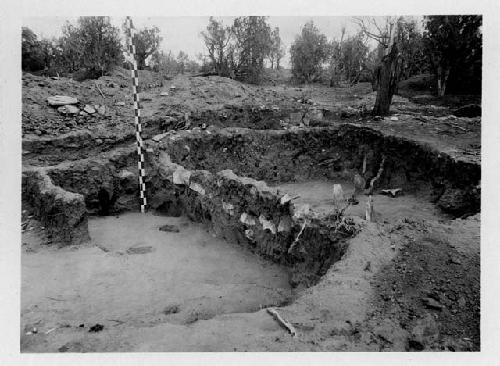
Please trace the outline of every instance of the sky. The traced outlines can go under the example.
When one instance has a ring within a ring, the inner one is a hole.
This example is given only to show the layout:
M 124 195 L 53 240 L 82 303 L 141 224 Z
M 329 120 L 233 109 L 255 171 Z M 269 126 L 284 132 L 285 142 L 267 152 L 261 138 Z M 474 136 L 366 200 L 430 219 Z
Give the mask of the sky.
M 162 40 L 160 47 L 163 51 L 171 51 L 176 55 L 181 50 L 185 52 L 194 60 L 199 53 L 205 53 L 205 48 L 200 33 L 205 30 L 208 23 L 209 16 L 185 16 L 181 17 L 133 17 L 134 26 L 138 29 L 155 25 L 160 29 Z M 347 34 L 355 34 L 358 30 L 351 17 L 313 16 L 269 16 L 268 21 L 272 28 L 279 27 L 280 31 L 280 36 L 286 48 L 287 53 L 282 62 L 283 67 L 289 67 L 289 49 L 294 39 L 306 22 L 312 20 L 322 33 L 326 35 L 329 40 L 340 38 L 341 28 L 345 26 Z M 23 26 L 27 26 L 37 34 L 39 38 L 60 37 L 62 26 L 68 21 L 75 24 L 78 17 L 29 17 L 23 19 Z M 111 23 L 120 29 L 124 19 L 123 17 L 111 17 Z M 221 21 L 226 25 L 231 25 L 235 17 L 216 17 L 217 20 Z

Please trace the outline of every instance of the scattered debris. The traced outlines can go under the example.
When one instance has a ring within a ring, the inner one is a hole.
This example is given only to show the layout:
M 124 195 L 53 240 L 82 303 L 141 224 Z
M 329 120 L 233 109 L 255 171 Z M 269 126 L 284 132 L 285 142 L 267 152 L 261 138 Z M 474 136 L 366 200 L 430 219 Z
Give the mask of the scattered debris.
M 391 195 L 394 199 L 401 191 L 402 193 L 402 188 L 397 188 L 393 189 L 385 189 L 381 190 L 381 193 L 387 195 Z
M 58 348 L 59 353 L 60 352 L 67 352 L 69 349 L 70 348 L 66 345 L 64 345 Z
M 127 249 L 126 253 L 129 254 L 144 254 L 149 253 L 153 251 L 153 247 L 149 246 L 145 246 L 141 247 L 132 247 Z
M 104 328 L 104 326 L 98 323 L 96 323 L 96 324 L 90 327 L 89 332 L 99 332 L 103 330 Z
M 178 233 L 180 231 L 178 226 L 169 224 L 165 224 L 158 229 L 161 231 L 167 232 L 171 232 Z
M 166 306 L 162 312 L 165 315 L 173 314 L 178 313 L 180 309 L 179 305 L 175 304 L 170 305 Z
M 364 271 L 371 271 L 371 261 L 368 261 L 365 266 L 364 269 Z

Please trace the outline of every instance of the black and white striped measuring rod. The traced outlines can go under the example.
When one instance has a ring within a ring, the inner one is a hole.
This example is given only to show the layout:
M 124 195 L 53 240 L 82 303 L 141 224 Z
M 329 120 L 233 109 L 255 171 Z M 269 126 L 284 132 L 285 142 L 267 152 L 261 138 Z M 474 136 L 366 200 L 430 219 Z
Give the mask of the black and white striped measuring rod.
M 141 135 L 141 122 L 138 87 L 138 67 L 137 67 L 135 47 L 133 43 L 133 40 L 135 32 L 131 17 L 127 16 L 126 19 L 126 24 L 128 32 L 127 36 L 128 50 L 130 58 L 129 62 L 131 65 L 131 74 L 133 83 L 132 84 L 134 104 L 134 119 L 136 130 L 137 150 L 139 158 L 138 164 L 139 174 L 139 184 L 141 203 L 141 212 L 145 213 L 147 203 L 146 198 L 145 176 L 143 148 L 143 141 Z

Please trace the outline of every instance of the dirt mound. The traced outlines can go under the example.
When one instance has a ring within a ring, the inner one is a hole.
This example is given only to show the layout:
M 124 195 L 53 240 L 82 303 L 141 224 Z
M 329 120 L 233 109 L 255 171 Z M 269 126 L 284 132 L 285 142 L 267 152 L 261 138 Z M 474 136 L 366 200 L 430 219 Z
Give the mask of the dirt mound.
M 373 316 L 378 319 L 391 318 L 397 320 L 402 328 L 410 334 L 408 348 L 412 351 L 430 350 L 475 351 L 479 350 L 480 338 L 480 304 L 479 283 L 480 275 L 478 254 L 467 256 L 459 252 L 448 243 L 429 236 L 407 245 L 401 250 L 393 262 L 376 275 L 374 285 L 377 289 L 376 307 Z

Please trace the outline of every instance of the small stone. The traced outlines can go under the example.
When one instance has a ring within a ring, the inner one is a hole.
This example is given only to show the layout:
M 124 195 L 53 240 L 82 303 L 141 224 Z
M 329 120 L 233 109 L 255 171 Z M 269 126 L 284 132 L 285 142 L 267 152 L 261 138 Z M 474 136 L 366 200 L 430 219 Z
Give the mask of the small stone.
M 78 103 L 78 99 L 72 97 L 60 95 L 55 95 L 57 96 L 52 96 L 47 98 L 47 101 L 49 105 L 54 106 L 62 106 L 76 104 Z
M 57 109 L 59 113 L 66 114 L 77 114 L 81 111 L 80 110 L 79 108 L 72 105 L 66 105 L 62 106 Z
M 93 106 L 89 105 L 85 105 L 84 110 L 83 108 L 84 112 L 85 112 L 89 114 L 93 114 L 96 113 L 96 109 Z
M 429 297 L 421 299 L 426 307 L 432 309 L 441 310 L 445 307 L 437 301 L 432 298 Z
M 175 225 L 165 224 L 158 229 L 161 231 L 167 232 L 171 232 L 178 233 L 180 231 L 179 228 Z
M 393 121 L 398 121 L 399 120 L 398 117 L 392 116 L 394 117 L 390 117 L 390 120 Z
M 97 112 L 102 115 L 105 115 L 106 113 L 106 107 L 103 105 L 102 105 L 97 108 Z
M 115 106 L 125 106 L 125 102 L 117 102 L 116 101 Z
M 164 314 L 166 315 L 178 313 L 180 309 L 179 310 L 179 305 L 173 304 L 175 305 L 169 305 L 164 308 L 163 313 Z
M 98 138 L 98 139 L 95 140 L 96 144 L 98 144 L 99 145 L 103 143 L 103 140 Z
M 84 116 L 84 117 L 89 115 L 87 114 L 89 113 L 83 112 L 85 111 L 80 111 L 79 115 Z
M 95 326 L 90 327 L 89 332 L 99 332 L 103 330 L 104 328 L 104 326 L 100 324 L 96 323 L 98 324 L 93 325 Z
M 167 92 L 162 92 L 161 91 L 160 96 L 169 96 L 169 93 Z
M 37 129 L 37 130 L 34 131 L 35 134 L 39 136 L 43 133 L 41 131 Z

